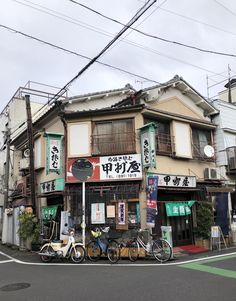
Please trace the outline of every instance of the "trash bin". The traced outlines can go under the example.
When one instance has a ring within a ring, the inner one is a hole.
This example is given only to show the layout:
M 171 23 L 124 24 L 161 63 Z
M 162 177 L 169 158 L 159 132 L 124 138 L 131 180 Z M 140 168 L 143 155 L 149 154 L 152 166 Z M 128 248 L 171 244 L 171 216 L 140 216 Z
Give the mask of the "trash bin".
M 170 226 L 161 226 L 162 238 L 166 240 L 170 243 L 171 247 L 173 248 L 172 232 L 172 227 Z M 173 253 L 172 251 L 172 257 L 171 257 L 173 260 Z

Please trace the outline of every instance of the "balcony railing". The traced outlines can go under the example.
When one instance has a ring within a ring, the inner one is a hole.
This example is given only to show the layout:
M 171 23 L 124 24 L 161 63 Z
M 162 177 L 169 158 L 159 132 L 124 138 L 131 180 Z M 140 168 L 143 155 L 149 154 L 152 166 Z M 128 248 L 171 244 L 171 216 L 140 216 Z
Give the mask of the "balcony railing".
M 128 154 L 135 153 L 136 151 L 135 133 L 133 132 L 125 132 L 121 133 L 117 133 L 100 135 L 93 135 L 91 136 L 92 142 L 92 154 L 95 155 L 111 155 Z
M 214 154 L 210 157 L 205 154 L 204 149 L 204 147 L 208 144 L 201 144 L 201 145 L 197 143 L 192 143 L 192 153 L 193 159 L 201 160 L 202 161 L 214 162 L 215 160 L 215 156 Z M 214 147 L 212 144 L 211 146 L 214 148 Z
M 236 146 L 233 146 L 226 149 L 226 150 L 228 161 L 228 170 L 231 171 L 236 172 Z
M 159 154 L 164 154 L 168 155 L 173 154 L 175 153 L 175 149 L 174 136 L 172 136 L 168 134 L 163 134 L 157 133 L 156 136 L 156 153 Z

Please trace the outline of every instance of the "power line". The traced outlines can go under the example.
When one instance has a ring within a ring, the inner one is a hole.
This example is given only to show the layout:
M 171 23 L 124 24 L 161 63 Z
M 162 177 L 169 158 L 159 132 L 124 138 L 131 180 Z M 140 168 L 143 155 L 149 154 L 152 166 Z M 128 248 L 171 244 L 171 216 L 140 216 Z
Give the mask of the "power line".
M 123 35 L 131 26 L 133 24 L 153 5 L 157 0 L 153 0 L 150 4 L 150 0 L 146 3 L 145 3 L 131 19 L 121 30 L 95 57 L 78 72 L 78 74 L 71 79 L 56 95 L 49 100 L 49 104 L 52 100 L 56 100 L 62 95 L 63 95 L 65 90 L 79 77 L 94 63 L 95 63 L 97 59 L 105 53 L 115 42 L 115 41 L 119 39 L 119 37 Z
M 209 50 L 197 47 L 198 46 L 189 45 L 180 42 L 174 41 L 169 40 L 161 37 L 144 32 L 133 27 L 130 27 L 133 31 L 138 32 L 138 33 L 151 38 L 163 41 L 164 42 L 171 43 L 180 46 L 192 49 L 203 52 L 218 55 L 233 57 L 236 57 L 236 54 L 233 54 L 215 51 L 213 50 Z M 69 1 L 97 14 L 103 17 L 104 18 L 114 22 L 121 25 L 125 26 L 125 24 L 119 21 L 109 17 L 89 7 L 74 0 L 69 0 Z
M 63 14 L 57 11 L 53 10 L 41 5 L 33 3 L 33 2 L 26 0 L 22 0 L 24 1 L 31 4 L 32 4 L 38 7 L 35 7 L 33 6 L 22 2 L 17 0 L 11 0 L 21 5 L 23 5 L 31 8 L 42 13 L 49 15 L 67 22 L 77 26 L 83 27 L 84 28 L 95 32 L 101 34 L 105 35 L 110 37 L 113 36 L 111 33 L 107 32 L 89 24 L 78 20 L 78 19 L 73 18 L 65 14 Z
M 137 28 L 139 26 L 144 22 L 158 9 L 166 2 L 169 0 L 164 0 L 162 3 L 157 6 L 156 7 L 152 12 L 148 15 L 134 28 L 131 29 L 135 31 Z M 132 33 L 132 31 L 131 31 L 128 33 L 114 45 L 113 46 L 109 51 L 115 47 L 116 45 L 122 41 L 125 41 L 127 44 L 128 40 L 129 42 L 131 41 L 127 39 L 126 41 L 126 37 Z M 130 43 L 133 44 L 133 42 Z
M 193 22 L 209 27 L 225 33 L 226 33 L 236 36 L 236 33 L 220 28 L 214 25 L 212 25 L 202 21 L 189 17 L 175 12 L 164 8 L 159 8 L 163 11 L 185 19 L 190 21 Z M 142 1 L 141 1 L 139 2 L 144 2 Z
M 235 13 L 227 7 L 223 5 L 223 4 L 216 0 L 212 0 L 215 2 L 220 6 L 222 7 L 227 11 L 233 15 L 236 16 L 236 13 Z
M 0 27 L 21 35 L 25 37 L 29 38 L 36 41 L 54 48 L 68 53 L 82 58 L 88 60 L 92 61 L 92 58 L 79 53 L 60 46 L 58 46 L 54 44 L 38 38 L 27 34 L 12 28 L 4 25 L 0 24 Z M 102 62 L 98 60 L 96 60 L 96 63 L 113 69 L 130 75 L 159 84 L 161 83 L 157 81 L 140 75 L 126 70 L 119 67 L 114 66 L 107 63 Z
M 20 31 L 1 24 L 0 23 L 0 27 L 21 35 L 25 37 L 29 38 L 41 43 L 52 47 L 59 50 L 72 54 L 85 59 L 92 60 L 91 58 L 86 56 L 59 46 L 33 36 L 27 34 Z M 156 50 L 146 47 L 142 46 L 139 44 L 133 42 L 129 42 L 129 44 L 139 48 L 167 58 L 171 60 L 174 60 L 183 64 L 185 64 L 198 69 L 201 70 L 208 72 L 215 75 L 221 75 L 205 68 L 184 61 L 162 53 L 156 51 Z M 126 70 L 97 60 L 95 62 L 102 65 L 113 69 L 130 75 L 136 77 L 155 83 L 159 84 L 161 83 L 157 81 L 140 75 Z
M 70 80 L 63 88 L 62 87 L 58 93 L 57 93 L 45 104 L 34 114 L 36 114 L 42 110 L 46 105 L 48 105 L 54 100 L 53 105 L 57 99 L 65 93 L 65 92 L 72 83 L 74 81 L 83 73 L 104 53 L 125 31 L 129 29 L 129 27 L 133 24 L 156 2 L 156 0 L 153 0 L 149 5 L 150 0 L 146 3 L 146 4 L 139 9 L 139 10 L 134 16 L 120 32 L 102 49 L 102 51 L 92 59 L 91 59 L 89 63 L 80 70 L 77 75 Z M 16 132 L 21 126 L 25 124 L 25 122 L 24 122 L 13 132 Z M 8 27 L 1 25 L 0 24 L 1 27 L 13 30 Z M 25 36 L 29 36 L 24 34 L 23 34 Z M 36 38 L 36 40 L 40 40 L 38 39 Z
M 50 11 L 54 13 L 53 14 L 48 12 L 41 9 L 38 9 L 30 5 L 25 4 L 17 0 L 11 0 L 13 1 L 26 6 L 47 14 L 78 26 L 81 26 L 85 28 L 96 32 L 107 36 L 113 36 L 110 33 L 102 31 L 96 27 L 88 25 L 89 24 L 83 23 L 86 25 L 77 24 L 79 23 L 77 22 L 82 23 L 74 19 L 64 14 L 62 14 L 54 10 L 49 9 L 41 5 L 36 5 L 42 8 Z M 212 74 L 216 74 L 215 72 L 207 69 L 182 60 L 169 55 L 164 54 L 153 49 L 127 39 L 123 39 L 119 41 L 121 41 L 141 49 L 167 58 L 181 63 L 204 71 L 209 72 Z M 56 13 L 64 17 L 60 17 L 56 15 L 55 16 L 55 12 Z M 161 9 L 163 9 L 159 6 L 163 4 L 163 2 L 157 7 Z M 27 0 L 23 0 L 29 3 L 33 3 Z M 135 74 L 129 73 L 133 76 Z M 67 20 L 67 19 L 71 19 L 72 21 Z M 115 69 L 118 67 L 112 67 Z M 151 80 L 149 80 L 155 82 L 157 81 Z M 141 78 L 143 77 L 139 76 L 137 76 Z M 122 71 L 123 72 L 121 68 L 120 71 Z M 144 78 L 145 80 L 148 78 Z M 139 1 L 142 2 L 144 1 Z M 97 29 L 92 29 L 95 28 Z

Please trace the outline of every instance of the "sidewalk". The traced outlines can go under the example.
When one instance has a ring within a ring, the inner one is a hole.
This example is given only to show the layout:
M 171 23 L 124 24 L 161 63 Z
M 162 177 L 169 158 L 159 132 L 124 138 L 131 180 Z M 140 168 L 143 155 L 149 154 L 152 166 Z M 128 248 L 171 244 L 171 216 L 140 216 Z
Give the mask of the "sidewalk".
M 231 253 L 236 252 L 236 246 L 232 246 L 227 248 L 222 247 L 222 249 L 220 250 L 210 250 L 206 249 L 205 251 L 197 252 L 193 253 L 186 250 L 182 250 L 180 247 L 176 247 L 173 249 L 174 253 L 173 259 L 170 261 L 173 262 L 187 261 L 190 260 L 197 259 L 214 256 L 218 255 Z M 0 252 L 2 252 L 14 258 L 15 259 L 25 262 L 37 263 L 41 263 L 40 257 L 39 256 L 36 252 L 24 250 L 24 251 L 19 250 L 17 247 L 8 246 L 0 242 Z M 149 263 L 153 261 L 153 259 L 143 258 L 139 260 L 136 263 L 139 261 L 143 263 Z M 130 262 L 128 259 L 124 258 L 118 263 L 125 263 Z M 102 262 L 101 263 L 105 261 L 101 259 L 101 260 L 96 263 Z M 88 263 L 88 259 L 84 262 Z M 53 262 L 58 262 L 58 259 Z M 1 256 L 0 261 L 3 260 Z

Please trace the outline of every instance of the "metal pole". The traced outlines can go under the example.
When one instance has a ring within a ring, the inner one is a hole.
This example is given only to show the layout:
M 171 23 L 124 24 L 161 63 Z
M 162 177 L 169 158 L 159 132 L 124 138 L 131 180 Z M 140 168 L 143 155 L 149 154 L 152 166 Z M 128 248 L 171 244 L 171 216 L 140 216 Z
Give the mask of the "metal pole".
M 31 199 L 33 210 L 35 213 L 36 211 L 36 193 L 35 186 L 36 182 L 35 179 L 34 160 L 34 141 L 33 134 L 32 117 L 31 112 L 30 97 L 29 95 L 25 95 L 26 108 L 27 116 L 27 127 L 28 141 L 29 149 L 30 157 L 29 155 L 30 163 L 29 161 L 30 180 L 30 189 Z
M 86 226 L 85 221 L 85 182 L 82 182 L 82 238 L 84 248 L 85 246 L 85 230 Z
M 4 202 L 3 211 L 4 213 L 7 206 L 8 202 L 9 190 L 9 176 L 10 158 L 10 130 L 7 126 L 6 137 L 6 161 L 5 170 L 4 193 Z

